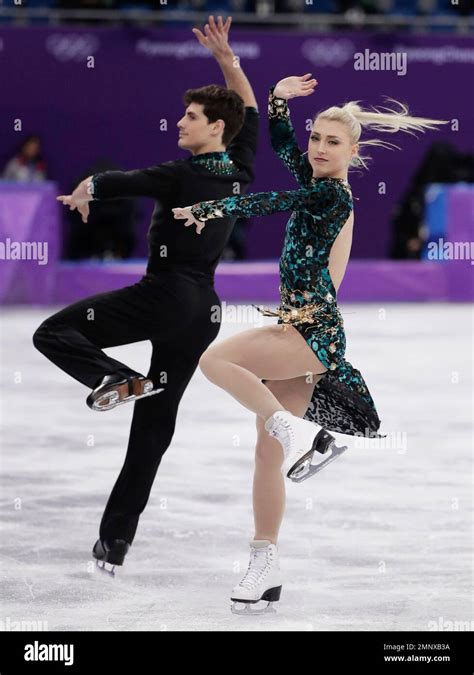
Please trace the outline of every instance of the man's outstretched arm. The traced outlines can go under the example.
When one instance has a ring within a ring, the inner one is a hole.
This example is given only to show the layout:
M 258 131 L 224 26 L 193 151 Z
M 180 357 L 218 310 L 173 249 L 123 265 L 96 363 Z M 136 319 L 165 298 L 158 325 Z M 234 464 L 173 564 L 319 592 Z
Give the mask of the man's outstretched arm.
M 179 170 L 174 162 L 165 162 L 165 163 L 147 168 L 128 171 L 107 171 L 89 176 L 78 184 L 72 194 L 58 196 L 57 199 L 72 210 L 77 209 L 81 214 L 83 222 L 87 222 L 89 211 L 89 204 L 90 200 L 120 199 L 138 197 L 149 197 L 159 200 L 169 198 L 173 195 L 179 180 Z
M 227 88 L 231 89 L 241 96 L 246 107 L 253 107 L 257 108 L 257 102 L 252 87 L 241 66 L 239 58 L 236 56 L 228 43 L 228 34 L 233 19 L 229 16 L 224 24 L 220 15 L 216 23 L 212 14 L 209 18 L 209 23 L 204 26 L 204 34 L 198 29 L 194 27 L 193 32 L 201 44 L 211 51 L 218 63 L 223 73 Z

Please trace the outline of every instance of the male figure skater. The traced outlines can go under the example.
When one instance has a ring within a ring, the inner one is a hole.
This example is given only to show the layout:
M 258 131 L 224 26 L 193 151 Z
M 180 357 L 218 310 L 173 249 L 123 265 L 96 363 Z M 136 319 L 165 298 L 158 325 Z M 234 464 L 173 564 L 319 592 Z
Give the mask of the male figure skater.
M 86 402 L 92 409 L 105 410 L 129 400 L 135 400 L 130 436 L 125 462 L 107 503 L 93 554 L 102 567 L 113 573 L 115 565 L 122 565 L 136 532 L 139 518 L 145 507 L 161 458 L 172 440 L 179 403 L 203 353 L 219 332 L 220 324 L 215 321 L 215 308 L 221 304 L 213 285 L 214 272 L 236 219 L 229 217 L 209 226 L 205 236 L 197 237 L 190 229 L 177 226 L 171 210 L 174 206 L 244 193 L 253 179 L 253 164 L 257 142 L 259 116 L 254 91 L 227 42 L 231 19 L 214 21 L 212 15 L 203 31 L 192 29 L 199 42 L 210 50 L 221 67 L 228 88 L 213 85 L 185 91 L 186 112 L 178 123 L 180 148 L 191 151 L 191 157 L 140 170 L 107 172 L 93 175 L 81 182 L 71 195 L 57 197 L 61 202 L 79 211 L 86 223 L 90 200 L 148 196 L 156 200 L 149 232 L 149 258 L 145 276 L 136 284 L 116 291 L 99 294 L 73 304 L 44 321 L 33 336 L 34 345 L 60 368 L 93 390 Z M 103 348 L 147 340 L 152 342 L 151 366 L 146 377 L 105 354 Z

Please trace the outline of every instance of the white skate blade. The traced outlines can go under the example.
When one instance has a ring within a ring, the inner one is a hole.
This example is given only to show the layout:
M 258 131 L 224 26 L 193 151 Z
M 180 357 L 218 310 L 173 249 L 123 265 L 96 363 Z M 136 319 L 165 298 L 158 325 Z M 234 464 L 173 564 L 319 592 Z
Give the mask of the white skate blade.
M 110 410 L 126 403 L 137 400 L 160 393 L 165 390 L 162 388 L 159 389 L 155 389 L 141 395 L 131 395 L 125 398 L 118 402 L 118 392 L 113 392 L 106 394 L 96 400 L 93 405 L 93 410 L 102 411 Z M 105 400 L 107 399 L 111 399 L 109 403 L 100 405 L 101 401 Z
M 233 614 L 246 616 L 266 614 L 275 614 L 276 610 L 274 607 L 274 602 L 263 601 L 251 602 L 236 601 L 231 602 L 231 611 Z
M 319 453 L 313 452 L 312 455 L 294 465 L 289 470 L 286 475 L 292 482 L 299 483 L 309 478 L 318 473 L 328 465 L 343 454 L 348 448 L 348 446 L 337 447 L 334 442 L 331 444 L 329 449 L 330 455 L 326 457 L 326 453 L 320 457 L 324 458 L 319 462 L 315 464 L 312 463 L 315 457 Z
M 110 576 L 115 577 L 115 565 L 112 564 L 104 561 L 96 560 L 96 564 L 99 569 Z

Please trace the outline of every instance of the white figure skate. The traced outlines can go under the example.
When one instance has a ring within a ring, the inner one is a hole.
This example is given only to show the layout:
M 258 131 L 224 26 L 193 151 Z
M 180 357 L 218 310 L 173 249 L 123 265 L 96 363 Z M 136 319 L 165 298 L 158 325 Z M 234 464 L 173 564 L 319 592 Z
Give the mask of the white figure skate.
M 283 446 L 285 457 L 281 473 L 294 482 L 302 482 L 321 470 L 345 451 L 347 446 L 337 447 L 333 436 L 317 424 L 295 416 L 288 411 L 282 410 L 274 413 L 265 423 L 265 428 L 270 436 L 277 438 Z M 323 455 L 330 451 L 330 455 L 325 459 L 313 464 L 315 452 Z
M 251 540 L 250 545 L 250 561 L 247 571 L 241 581 L 231 591 L 231 611 L 235 614 L 254 614 L 275 613 L 273 603 L 279 600 L 282 586 L 278 552 L 277 547 L 268 540 Z

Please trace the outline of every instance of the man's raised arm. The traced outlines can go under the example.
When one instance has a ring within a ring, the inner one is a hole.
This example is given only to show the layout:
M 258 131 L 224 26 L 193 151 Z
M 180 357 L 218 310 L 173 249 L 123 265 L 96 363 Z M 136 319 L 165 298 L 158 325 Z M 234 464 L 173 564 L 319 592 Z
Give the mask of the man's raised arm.
M 193 31 L 201 45 L 205 46 L 212 53 L 219 64 L 224 76 L 227 88 L 231 89 L 241 96 L 246 107 L 253 107 L 257 108 L 257 102 L 251 85 L 240 65 L 239 58 L 234 53 L 228 43 L 228 34 L 233 19 L 229 16 L 224 24 L 220 15 L 216 23 L 212 14 L 209 18 L 209 23 L 204 26 L 204 34 L 198 29 L 194 27 Z

